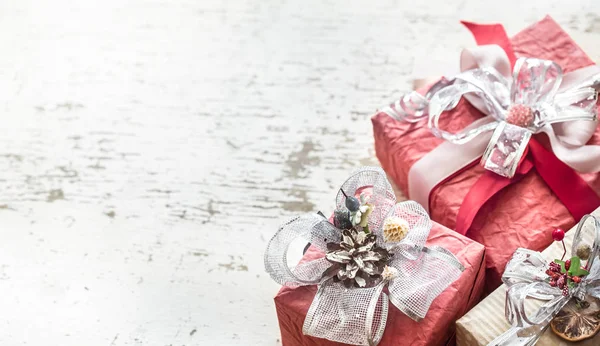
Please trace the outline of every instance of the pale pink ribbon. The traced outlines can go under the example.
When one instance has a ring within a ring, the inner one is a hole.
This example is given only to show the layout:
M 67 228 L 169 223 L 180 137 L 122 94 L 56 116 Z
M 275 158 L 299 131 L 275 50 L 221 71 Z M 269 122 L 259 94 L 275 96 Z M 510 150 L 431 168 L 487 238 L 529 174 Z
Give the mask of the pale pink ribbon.
M 491 123 L 499 120 L 491 114 L 481 98 L 474 94 L 464 94 L 466 99 L 486 116 L 474 122 L 465 129 L 474 131 L 487 123 L 487 131 L 484 131 L 460 144 L 445 141 L 414 164 L 409 171 L 408 178 L 410 198 L 420 203 L 427 211 L 429 207 L 429 196 L 432 190 L 440 183 L 455 173 L 481 157 L 489 142 L 495 125 Z M 546 125 L 539 131 L 547 134 L 554 153 L 560 160 L 578 172 L 587 173 L 600 171 L 600 145 L 586 145 L 594 133 L 597 126 L 597 121 L 570 121 Z M 486 67 L 491 67 L 510 82 L 512 73 L 509 60 L 502 48 L 496 45 L 485 45 L 470 49 L 466 49 L 462 52 L 460 60 L 461 72 Z M 596 64 L 568 73 L 563 76 L 558 92 L 578 87 L 595 85 L 600 79 L 600 67 Z M 429 104 L 430 109 L 435 105 Z M 461 78 L 460 74 L 455 78 Z

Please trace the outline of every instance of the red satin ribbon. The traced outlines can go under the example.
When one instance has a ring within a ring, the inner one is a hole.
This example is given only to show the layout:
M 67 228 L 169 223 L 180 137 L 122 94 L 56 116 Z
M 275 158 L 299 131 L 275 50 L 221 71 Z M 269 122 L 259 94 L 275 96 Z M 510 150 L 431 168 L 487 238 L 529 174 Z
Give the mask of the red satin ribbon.
M 570 167 L 558 159 L 554 154 L 539 143 L 536 139 L 532 138 L 513 178 L 506 178 L 489 171 L 485 172 L 475 183 L 468 192 L 459 210 L 456 223 L 456 232 L 466 235 L 475 217 L 484 204 L 504 188 L 519 181 L 534 168 L 548 186 L 565 206 L 575 220 L 579 220 L 586 214 L 590 213 L 600 205 L 600 198 L 588 184 Z
M 458 212 L 456 223 L 456 232 L 466 235 L 476 215 L 486 202 L 490 200 L 494 195 L 506 187 L 519 181 L 534 168 L 548 186 L 565 206 L 575 220 L 579 220 L 584 215 L 590 213 L 600 205 L 600 198 L 588 184 L 570 167 L 561 161 L 534 138 L 531 139 L 513 178 L 509 179 L 488 171 L 483 174 L 470 189 Z M 474 34 L 477 44 L 498 44 L 505 50 L 513 67 L 516 60 L 511 44 L 502 25 L 481 25 L 465 22 L 461 22 Z
M 517 60 L 513 50 L 512 45 L 502 24 L 478 24 L 465 21 L 460 21 L 473 35 L 478 45 L 487 45 L 494 44 L 500 46 L 506 53 L 512 68 Z

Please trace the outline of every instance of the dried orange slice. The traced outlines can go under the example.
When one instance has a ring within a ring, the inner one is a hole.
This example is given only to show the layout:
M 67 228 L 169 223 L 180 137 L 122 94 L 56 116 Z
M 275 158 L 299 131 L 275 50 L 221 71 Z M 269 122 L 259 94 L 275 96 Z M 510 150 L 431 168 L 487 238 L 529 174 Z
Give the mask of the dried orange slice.
M 571 299 L 559 313 L 555 317 L 551 322 L 551 327 L 554 333 L 563 339 L 573 342 L 590 338 L 600 331 L 600 300 L 593 297 L 586 297 L 586 299 L 579 302 L 575 299 Z

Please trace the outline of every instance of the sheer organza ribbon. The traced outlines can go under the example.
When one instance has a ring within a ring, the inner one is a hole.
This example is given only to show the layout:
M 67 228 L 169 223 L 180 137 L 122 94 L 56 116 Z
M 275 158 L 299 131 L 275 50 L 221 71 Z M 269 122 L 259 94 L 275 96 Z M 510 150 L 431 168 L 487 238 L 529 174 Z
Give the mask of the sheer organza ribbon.
M 567 303 L 572 298 L 584 299 L 587 294 L 600 299 L 600 262 L 597 258 L 600 254 L 600 223 L 593 215 L 585 215 L 579 223 L 574 238 L 571 249 L 571 254 L 575 255 L 577 247 L 583 243 L 593 242 L 591 255 L 587 262 L 589 272 L 575 288 L 571 288 L 568 295 L 564 296 L 561 289 L 551 286 L 548 282 L 548 276 L 545 272 L 548 267 L 548 261 L 544 259 L 541 253 L 521 248 L 517 249 L 507 266 L 502 278 L 507 287 L 505 314 L 512 327 L 507 331 L 492 341 L 488 345 L 505 346 L 534 345 L 554 317 Z M 536 309 L 525 309 L 529 298 L 545 302 Z
M 433 85 L 425 95 L 418 97 L 414 91 L 383 111 L 401 121 L 415 122 L 427 118 L 432 133 L 445 141 L 414 164 L 408 173 L 409 197 L 428 209 L 430 192 L 438 185 L 469 167 L 481 157 L 481 163 L 486 170 L 467 195 L 459 211 L 456 230 L 465 235 L 480 207 L 501 189 L 519 180 L 534 167 L 576 220 L 600 205 L 600 198 L 577 173 L 600 172 L 600 145 L 587 145 L 597 126 L 597 91 L 591 87 L 600 85 L 600 67 L 593 65 L 565 74 L 559 65 L 551 61 L 532 58 L 516 59 L 502 26 L 481 26 L 465 23 L 482 46 L 462 51 L 460 62 L 462 72 L 452 79 L 443 79 Z M 471 104 L 486 115 L 456 134 L 440 129 L 440 116 L 456 107 L 461 97 L 465 97 Z M 547 134 L 551 150 L 546 149 L 533 135 L 542 133 Z M 520 107 L 521 117 L 510 116 L 518 113 Z
M 360 288 L 349 288 L 322 275 L 331 264 L 323 257 L 307 262 L 303 262 L 292 269 L 288 266 L 287 257 L 290 245 L 299 241 L 307 242 L 325 253 L 327 243 L 340 241 L 341 231 L 319 214 L 306 214 L 295 218 L 283 225 L 269 242 L 264 258 L 266 270 L 276 282 L 287 286 L 320 285 L 306 316 L 303 327 L 304 334 L 343 343 L 358 345 L 375 345 L 381 340 L 386 324 L 388 309 L 388 300 L 407 316 L 417 321 L 424 318 L 433 300 L 460 276 L 464 267 L 452 253 L 442 247 L 425 247 L 432 223 L 424 209 L 418 204 L 412 201 L 397 203 L 391 186 L 382 170 L 377 167 L 364 167 L 353 173 L 341 188 L 346 194 L 358 195 L 363 192 L 370 194 L 369 203 L 375 206 L 368 220 L 369 230 L 377 236 L 377 244 L 394 254 L 388 264 L 399 272 L 392 280 L 383 280 L 374 287 Z M 408 222 L 410 230 L 405 238 L 397 243 L 385 243 L 382 230 L 386 217 L 400 217 Z M 336 199 L 337 208 L 344 208 L 344 197 L 340 191 Z M 389 293 L 383 292 L 386 285 Z

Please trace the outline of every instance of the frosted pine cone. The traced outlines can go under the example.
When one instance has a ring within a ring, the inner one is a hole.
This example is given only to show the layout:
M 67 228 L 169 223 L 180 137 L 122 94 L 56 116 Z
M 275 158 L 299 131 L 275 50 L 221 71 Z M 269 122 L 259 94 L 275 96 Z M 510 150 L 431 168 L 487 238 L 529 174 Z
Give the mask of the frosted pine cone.
M 410 227 L 407 221 L 401 218 L 397 217 L 388 217 L 384 223 L 383 230 L 384 240 L 387 242 L 399 242 L 405 238 L 409 231 Z
M 334 282 L 342 282 L 346 288 L 355 287 L 374 287 L 381 279 L 381 275 L 391 256 L 386 249 L 379 247 L 376 243 L 376 236 L 372 233 L 367 234 L 362 231 L 354 229 L 342 231 L 342 238 L 340 243 L 327 243 L 328 250 L 326 254 L 326 259 L 333 265 L 323 273 L 323 277 L 333 277 Z

